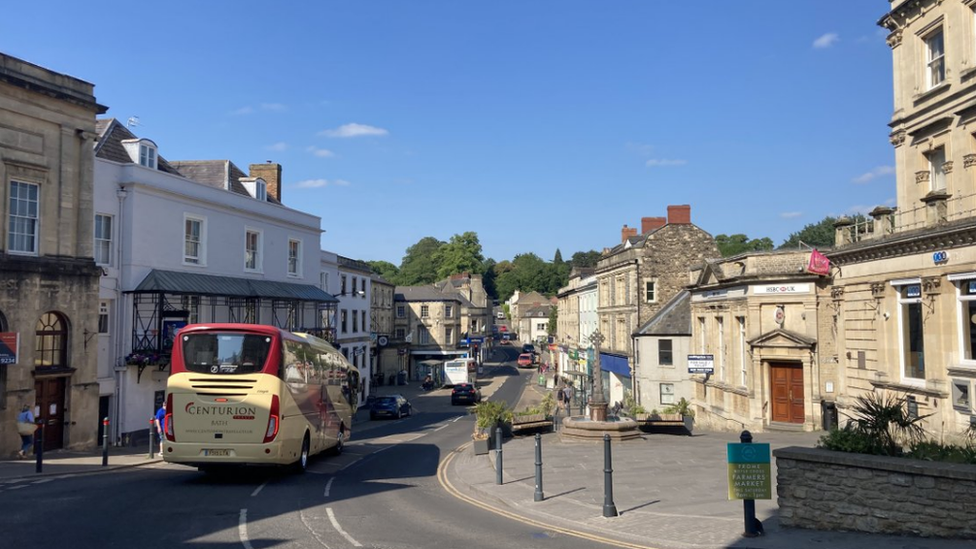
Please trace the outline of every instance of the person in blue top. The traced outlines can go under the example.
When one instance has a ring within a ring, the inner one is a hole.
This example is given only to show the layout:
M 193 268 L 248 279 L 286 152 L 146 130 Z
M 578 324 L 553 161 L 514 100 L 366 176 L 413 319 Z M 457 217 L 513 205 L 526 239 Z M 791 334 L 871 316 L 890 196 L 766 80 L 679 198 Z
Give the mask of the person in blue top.
M 22 442 L 21 450 L 18 453 L 18 457 L 22 459 L 26 458 L 31 453 L 34 436 L 33 431 L 29 434 L 20 434 Z M 17 418 L 17 422 L 27 424 L 34 425 L 35 419 L 33 412 L 31 411 L 30 406 L 25 404 Z
M 166 404 L 164 400 L 160 408 L 155 415 L 155 424 L 159 445 L 159 453 L 162 454 L 163 452 L 164 433 L 166 410 Z

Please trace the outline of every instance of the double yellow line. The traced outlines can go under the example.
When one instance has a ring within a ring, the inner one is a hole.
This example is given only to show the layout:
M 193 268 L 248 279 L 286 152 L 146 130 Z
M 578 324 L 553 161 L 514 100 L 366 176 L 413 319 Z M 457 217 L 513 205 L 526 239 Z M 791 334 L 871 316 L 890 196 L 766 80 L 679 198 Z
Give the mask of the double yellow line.
M 451 452 L 440 462 L 437 472 L 438 481 L 447 492 L 457 498 L 477 507 L 521 523 L 571 536 L 612 546 L 633 549 L 658 549 L 652 547 L 604 537 L 588 533 L 560 527 L 539 521 L 489 505 L 459 492 L 448 479 L 446 472 L 450 464 L 456 456 L 467 449 L 471 445 L 469 441 Z

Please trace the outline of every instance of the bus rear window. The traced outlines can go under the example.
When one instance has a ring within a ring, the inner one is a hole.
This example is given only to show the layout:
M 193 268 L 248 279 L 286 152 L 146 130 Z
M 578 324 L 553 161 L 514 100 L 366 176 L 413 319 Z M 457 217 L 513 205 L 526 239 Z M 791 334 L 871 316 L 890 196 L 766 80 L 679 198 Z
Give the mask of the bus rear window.
M 263 370 L 268 357 L 271 341 L 271 336 L 234 333 L 193 333 L 182 336 L 182 346 L 185 369 L 192 372 L 229 375 L 258 373 Z

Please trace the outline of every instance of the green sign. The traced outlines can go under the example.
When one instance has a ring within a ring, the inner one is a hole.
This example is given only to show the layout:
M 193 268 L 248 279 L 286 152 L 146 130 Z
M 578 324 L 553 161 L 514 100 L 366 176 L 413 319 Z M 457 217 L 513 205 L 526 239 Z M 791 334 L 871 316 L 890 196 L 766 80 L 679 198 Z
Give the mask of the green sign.
M 771 499 L 771 484 L 770 447 L 768 443 L 728 443 L 727 455 L 728 459 L 728 496 L 730 500 L 737 499 Z

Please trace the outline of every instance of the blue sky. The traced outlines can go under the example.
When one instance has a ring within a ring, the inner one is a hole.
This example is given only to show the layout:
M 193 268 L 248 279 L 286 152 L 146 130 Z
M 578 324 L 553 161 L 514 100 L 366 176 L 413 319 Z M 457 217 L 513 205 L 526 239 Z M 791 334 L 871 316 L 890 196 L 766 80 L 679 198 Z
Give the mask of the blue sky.
M 350 2 L 19 2 L 6 6 L 0 24 L 0 51 L 96 84 L 96 98 L 120 121 L 138 115 L 137 135 L 153 139 L 168 160 L 229 159 L 241 167 L 271 159 L 283 165 L 285 204 L 322 216 L 323 248 L 351 257 L 400 263 L 406 249 L 426 235 L 445 240 L 466 230 L 478 233 L 486 256 L 499 261 L 530 251 L 549 261 L 558 247 L 564 255 L 616 245 L 623 224 L 640 227 L 641 216 L 665 216 L 668 204 L 691 204 L 693 222 L 713 235 L 743 233 L 752 238 L 768 236 L 777 244 L 808 223 L 894 201 L 893 154 L 886 125 L 892 114 L 891 53 L 876 22 L 890 5 L 886 0 L 751 0 L 742 2 L 604 1 L 386 1 Z

